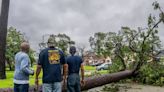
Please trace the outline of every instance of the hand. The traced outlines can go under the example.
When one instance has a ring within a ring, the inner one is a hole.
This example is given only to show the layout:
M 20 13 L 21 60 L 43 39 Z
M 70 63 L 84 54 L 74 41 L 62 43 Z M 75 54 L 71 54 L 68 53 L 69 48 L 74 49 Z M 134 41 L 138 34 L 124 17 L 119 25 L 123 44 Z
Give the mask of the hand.
M 38 90 L 39 86 L 39 82 L 38 78 L 36 79 L 35 80 L 36 90 Z
M 85 85 L 85 81 L 83 80 L 81 80 L 81 86 L 84 86 Z
M 33 73 L 31 75 L 33 76 L 35 74 L 33 70 Z
M 31 73 L 32 77 L 35 73 L 34 70 L 30 70 L 32 71 L 32 75 Z

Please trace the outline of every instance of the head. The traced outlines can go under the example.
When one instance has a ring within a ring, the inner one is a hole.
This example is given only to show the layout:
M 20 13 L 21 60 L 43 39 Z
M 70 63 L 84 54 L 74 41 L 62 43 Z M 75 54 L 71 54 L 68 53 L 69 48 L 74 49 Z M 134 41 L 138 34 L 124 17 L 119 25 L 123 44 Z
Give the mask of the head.
M 30 49 L 30 46 L 28 42 L 25 42 L 21 43 L 21 47 L 20 45 L 21 51 L 28 53 Z
M 71 46 L 69 51 L 71 55 L 74 55 L 76 52 L 76 47 L 75 46 Z
M 50 37 L 51 38 L 49 38 L 47 43 L 48 47 L 53 48 L 55 47 L 55 43 L 56 43 L 54 39 Z

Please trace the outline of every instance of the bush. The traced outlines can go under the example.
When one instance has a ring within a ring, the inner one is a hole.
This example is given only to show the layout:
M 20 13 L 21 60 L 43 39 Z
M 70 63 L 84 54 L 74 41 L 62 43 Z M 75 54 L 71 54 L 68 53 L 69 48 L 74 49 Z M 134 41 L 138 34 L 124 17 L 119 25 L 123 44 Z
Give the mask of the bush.
M 136 76 L 135 81 L 142 82 L 140 83 L 146 84 L 159 86 L 163 86 L 164 84 L 164 65 L 162 65 L 155 63 L 157 64 L 150 63 L 148 64 L 143 65 L 139 71 L 139 74 Z
M 123 69 L 123 65 L 122 65 L 121 61 L 117 60 L 114 60 L 114 61 L 110 67 L 109 68 L 109 73 L 112 73 L 117 72 Z

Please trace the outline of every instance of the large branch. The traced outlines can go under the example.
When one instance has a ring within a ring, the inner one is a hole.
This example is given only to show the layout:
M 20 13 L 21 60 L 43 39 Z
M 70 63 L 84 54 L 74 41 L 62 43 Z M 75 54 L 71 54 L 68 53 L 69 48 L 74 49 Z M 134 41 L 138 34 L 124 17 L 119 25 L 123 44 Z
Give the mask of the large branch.
M 116 55 L 120 58 L 124 68 L 123 70 L 127 69 L 126 68 L 126 66 L 124 58 L 119 54 Z
M 161 24 L 162 20 L 161 18 L 153 27 L 148 30 L 150 30 L 146 36 L 144 37 L 142 45 L 142 52 L 144 52 L 144 48 L 143 50 L 144 47 L 143 47 L 145 43 L 145 42 L 152 32 L 159 24 L 160 22 Z
M 133 41 L 134 41 L 136 37 L 137 37 L 139 33 L 138 33 L 135 35 L 131 37 L 133 38 L 129 40 L 129 47 L 133 52 L 138 53 L 139 53 L 139 50 L 138 50 L 134 48 L 133 49 L 132 42 Z

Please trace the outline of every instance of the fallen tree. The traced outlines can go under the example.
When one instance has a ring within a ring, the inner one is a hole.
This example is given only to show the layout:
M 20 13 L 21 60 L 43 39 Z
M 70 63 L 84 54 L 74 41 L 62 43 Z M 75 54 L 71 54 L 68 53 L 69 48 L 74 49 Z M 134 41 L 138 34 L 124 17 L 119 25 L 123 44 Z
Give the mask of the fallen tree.
M 116 73 L 108 74 L 98 76 L 90 77 L 85 79 L 85 86 L 82 86 L 82 90 L 81 88 L 82 91 L 97 87 L 107 84 L 114 82 L 117 82 L 118 81 L 132 76 L 136 74 L 133 73 L 133 70 L 124 70 L 126 71 L 121 71 Z M 0 92 L 13 92 L 13 89 L 12 88 L 9 88 L 5 89 L 0 89 Z M 35 86 L 34 86 L 30 87 L 30 88 L 29 92 L 36 92 Z M 41 90 L 41 85 L 39 88 L 39 92 L 43 92 Z M 64 89 L 66 87 L 63 87 L 63 91 L 64 92 L 66 92 L 66 89 Z
M 123 71 L 115 73 L 109 74 L 98 76 L 92 77 L 85 80 L 85 86 L 82 87 L 82 90 L 86 90 L 100 86 L 114 82 L 116 82 L 123 79 L 136 75 L 133 73 L 133 70 L 126 70 L 124 71 Z

